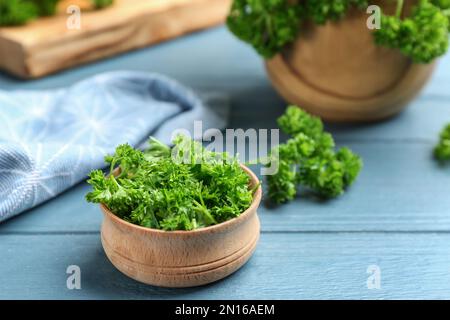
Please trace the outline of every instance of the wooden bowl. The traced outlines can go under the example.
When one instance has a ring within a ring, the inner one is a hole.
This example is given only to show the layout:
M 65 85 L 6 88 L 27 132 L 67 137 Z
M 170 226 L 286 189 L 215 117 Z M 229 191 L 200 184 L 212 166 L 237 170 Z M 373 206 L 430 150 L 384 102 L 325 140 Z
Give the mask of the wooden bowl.
M 369 15 L 363 11 L 355 9 L 350 12 L 347 17 L 338 22 L 327 24 L 323 26 L 308 24 L 302 27 L 300 36 L 294 43 L 265 64 L 270 78 L 275 88 L 286 100 L 303 108 L 310 112 L 330 121 L 370 121 L 382 119 L 400 112 L 420 91 L 432 74 L 435 64 L 415 64 L 398 51 L 377 46 L 374 43 L 372 31 L 367 28 L 366 22 Z M 385 10 L 392 13 L 396 10 L 394 4 L 384 1 L 375 1 Z M 404 13 L 407 15 L 415 1 L 407 1 Z
M 103 247 L 107 256 L 114 266 L 126 275 L 136 280 L 147 284 L 164 287 L 189 287 L 202 285 L 216 281 L 229 275 L 237 270 L 246 263 L 255 249 L 259 238 L 260 225 L 256 210 L 260 204 L 262 193 L 260 186 L 255 193 L 251 206 L 238 217 L 216 225 L 191 231 L 165 231 L 147 228 L 129 223 L 113 214 L 104 204 L 100 205 L 104 218 L 101 229 L 101 239 Z M 247 167 L 241 166 L 251 179 L 250 187 L 254 186 L 260 181 Z

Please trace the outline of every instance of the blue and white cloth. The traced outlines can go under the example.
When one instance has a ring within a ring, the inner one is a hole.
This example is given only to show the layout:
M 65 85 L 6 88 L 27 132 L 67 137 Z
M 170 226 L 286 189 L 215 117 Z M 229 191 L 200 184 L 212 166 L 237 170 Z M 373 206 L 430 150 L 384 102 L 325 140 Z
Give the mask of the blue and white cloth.
M 192 131 L 193 121 L 202 120 L 203 129 L 214 128 L 225 128 L 228 104 L 222 99 L 216 99 L 216 104 L 208 107 L 190 90 L 173 80 L 161 75 L 123 71 L 102 74 L 80 82 L 68 88 L 45 91 L 0 91 L 0 222 L 12 217 L 53 197 L 85 178 L 92 169 L 104 167 L 104 155 L 113 152 L 117 145 L 127 142 L 134 146 L 139 146 L 151 135 L 167 143 L 170 139 L 172 131 L 182 128 Z

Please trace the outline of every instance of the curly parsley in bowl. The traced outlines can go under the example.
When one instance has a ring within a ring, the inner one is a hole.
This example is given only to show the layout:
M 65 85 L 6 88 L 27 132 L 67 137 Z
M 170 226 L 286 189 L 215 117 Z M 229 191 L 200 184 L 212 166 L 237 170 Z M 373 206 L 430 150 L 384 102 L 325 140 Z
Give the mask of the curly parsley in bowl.
M 238 216 L 251 206 L 254 192 L 259 186 L 249 189 L 250 177 L 242 168 L 236 158 L 229 157 L 226 153 L 217 153 L 205 150 L 201 144 L 179 134 L 175 139 L 172 148 L 152 138 L 149 140 L 150 148 L 143 152 L 125 144 L 118 146 L 114 155 L 106 156 L 105 160 L 110 166 L 109 175 L 105 175 L 102 170 L 95 170 L 90 173 L 88 182 L 94 189 L 86 195 L 87 201 L 106 205 L 114 214 L 128 222 L 150 228 L 166 230 L 192 230 L 224 222 Z

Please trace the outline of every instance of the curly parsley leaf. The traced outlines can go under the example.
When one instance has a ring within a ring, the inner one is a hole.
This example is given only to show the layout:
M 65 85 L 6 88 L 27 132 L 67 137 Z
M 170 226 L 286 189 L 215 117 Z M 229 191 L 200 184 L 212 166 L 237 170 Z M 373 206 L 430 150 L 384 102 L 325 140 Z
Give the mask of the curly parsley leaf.
M 299 31 L 300 19 L 300 15 L 298 11 L 300 7 L 289 0 L 234 0 L 227 21 L 228 28 L 240 39 L 252 45 L 259 54 L 266 58 L 270 58 L 280 51 L 286 44 L 294 41 Z
M 249 207 L 253 199 L 253 190 L 249 189 L 250 178 L 241 168 L 236 158 L 231 158 L 225 153 L 217 153 L 205 150 L 200 144 L 180 135 L 176 137 L 172 148 L 151 137 L 149 143 L 150 147 L 144 152 L 133 148 L 126 143 L 117 147 L 115 154 L 105 157 L 105 161 L 111 166 L 107 177 L 101 170 L 95 170 L 90 173 L 88 182 L 94 189 L 85 196 L 88 202 L 103 203 L 116 215 L 132 223 L 146 227 L 167 230 L 192 230 L 223 222 L 238 216 Z M 120 168 L 120 172 L 113 173 L 116 168 Z
M 437 160 L 443 163 L 448 162 L 450 161 L 450 124 L 448 124 L 442 131 L 440 135 L 440 139 L 438 144 L 437 145 L 434 150 L 434 155 Z
M 289 135 L 294 136 L 299 133 L 302 133 L 308 136 L 312 137 L 316 137 L 321 135 L 323 131 L 323 123 L 319 118 L 311 116 L 305 111 L 296 107 L 292 106 L 287 108 L 284 114 L 277 119 L 278 125 L 283 132 Z
M 348 11 L 351 7 L 365 8 L 368 4 L 368 0 L 309 0 L 304 2 L 304 10 L 306 18 L 312 19 L 315 23 L 319 24 L 323 24 L 330 20 L 335 21 L 340 19 L 345 16 Z
M 381 28 L 375 31 L 374 34 L 376 44 L 387 47 L 398 49 L 405 55 L 409 57 L 416 63 L 428 63 L 447 52 L 448 46 L 449 19 L 441 8 L 426 0 L 420 0 L 418 4 L 414 7 L 410 16 L 404 19 L 400 17 L 401 10 L 397 10 L 397 15 L 393 16 L 382 15 L 381 22 Z
M 446 16 L 449 22 L 448 21 L 449 33 L 450 31 L 450 0 L 433 0 L 432 3 L 441 9 L 442 9 L 442 13 Z
M 56 13 L 57 3 L 61 0 L 32 0 L 32 1 L 35 5 L 37 9 L 39 17 L 40 16 L 51 16 L 55 14 Z
M 279 127 L 292 137 L 287 142 L 272 149 L 270 157 L 270 162 L 265 166 L 269 167 L 278 166 L 278 173 L 267 177 L 268 195 L 271 200 L 277 203 L 283 203 L 294 199 L 297 194 L 297 186 L 302 186 L 325 198 L 339 197 L 354 181 L 362 168 L 362 161 L 360 157 L 352 152 L 347 148 L 342 148 L 335 152 L 335 144 L 331 135 L 323 131 L 323 125 L 320 119 L 309 114 L 296 106 L 290 106 L 278 120 Z
M 113 4 L 114 0 L 91 0 L 91 1 L 96 9 L 101 9 L 109 6 Z
M 57 5 L 60 0 L 0 0 L 0 26 L 14 26 L 26 24 L 29 21 L 41 16 L 51 16 L 57 13 Z M 102 9 L 112 4 L 114 0 L 91 0 L 92 6 L 96 9 Z

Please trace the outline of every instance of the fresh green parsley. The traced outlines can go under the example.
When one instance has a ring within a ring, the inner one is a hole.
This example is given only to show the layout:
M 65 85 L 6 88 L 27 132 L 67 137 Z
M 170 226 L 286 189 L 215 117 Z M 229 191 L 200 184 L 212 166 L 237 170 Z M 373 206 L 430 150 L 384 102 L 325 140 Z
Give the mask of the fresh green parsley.
M 450 124 L 448 124 L 442 131 L 440 135 L 440 139 L 438 144 L 437 145 L 434 150 L 434 155 L 437 160 L 443 163 L 448 162 L 450 161 Z
M 33 3 L 37 9 L 38 15 L 41 16 L 51 16 L 55 14 L 56 12 L 56 7 L 58 3 L 61 0 L 31 0 L 33 1 L 28 1 Z
M 448 46 L 449 19 L 441 8 L 427 0 L 419 0 L 419 3 L 414 7 L 410 16 L 404 19 L 400 18 L 403 8 L 403 1 L 398 1 L 399 5 L 395 16 L 382 15 L 381 24 L 381 28 L 374 33 L 376 43 L 383 46 L 398 49 L 405 55 L 409 57 L 416 63 L 428 63 L 447 52 Z
M 2 0 L 0 3 L 0 26 L 11 26 L 20 25 L 24 24 L 37 16 L 37 10 L 34 4 L 28 1 L 24 0 Z
M 339 196 L 354 182 L 362 167 L 362 161 L 360 157 L 345 147 L 335 151 L 335 145 L 332 135 L 323 131 L 323 124 L 320 119 L 309 114 L 296 106 L 290 106 L 278 120 L 278 124 L 281 130 L 291 137 L 288 141 L 272 149 L 267 168 L 278 164 L 278 172 L 274 175 L 267 176 L 268 192 L 269 198 L 276 203 L 282 203 L 292 200 L 296 197 L 299 186 L 312 191 L 320 197 L 331 198 Z
M 114 0 L 91 0 L 91 1 L 96 9 L 101 9 L 109 6 L 112 5 L 112 4 Z
M 234 0 L 232 6 L 227 22 L 229 29 L 238 37 L 242 40 L 251 44 L 259 54 L 266 58 L 270 58 L 278 52 L 287 44 L 295 40 L 299 30 L 300 16 L 298 11 L 300 7 L 286 0 Z
M 342 18 L 346 15 L 350 8 L 354 7 L 362 9 L 366 9 L 370 1 L 366 0 L 307 0 L 302 4 L 304 8 L 301 12 L 304 12 L 304 19 L 310 19 L 318 24 L 323 24 L 329 21 L 336 21 Z
M 0 0 L 0 26 L 13 26 L 22 25 L 40 16 L 51 16 L 56 13 L 57 5 L 60 0 Z M 112 4 L 114 0 L 91 0 L 94 8 L 99 9 L 106 7 Z
M 126 144 L 118 146 L 114 155 L 106 156 L 105 160 L 110 166 L 108 176 L 100 170 L 95 170 L 90 173 L 88 182 L 94 189 L 85 196 L 88 202 L 103 203 L 117 216 L 129 222 L 146 227 L 165 230 L 192 230 L 220 223 L 238 216 L 250 206 L 256 188 L 249 189 L 250 178 L 242 169 L 237 160 L 224 153 L 217 153 L 206 150 L 198 143 L 180 134 L 173 142 L 175 146 L 171 148 L 152 138 L 149 142 L 149 149 L 144 152 L 137 150 Z M 113 171 L 120 167 L 120 173 L 115 176 Z

